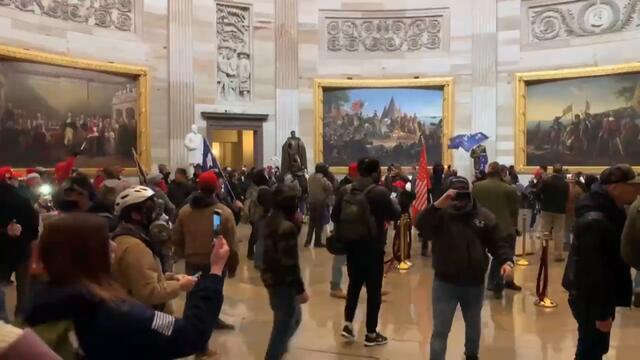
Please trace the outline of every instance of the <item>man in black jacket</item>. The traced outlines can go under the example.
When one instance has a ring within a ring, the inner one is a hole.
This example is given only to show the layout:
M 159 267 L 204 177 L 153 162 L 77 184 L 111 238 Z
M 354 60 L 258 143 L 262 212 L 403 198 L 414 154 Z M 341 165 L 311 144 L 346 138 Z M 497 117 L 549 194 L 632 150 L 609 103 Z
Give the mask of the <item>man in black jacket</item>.
M 460 304 L 466 326 L 465 355 L 467 360 L 478 359 L 481 328 L 481 312 L 483 299 L 485 276 L 489 262 L 487 250 L 501 266 L 501 274 L 508 282 L 513 277 L 513 248 L 509 238 L 499 235 L 498 227 L 492 213 L 478 204 L 469 194 L 469 181 L 463 177 L 454 176 L 447 180 L 445 185 L 448 189 L 443 196 L 419 215 L 416 225 L 422 233 L 429 233 L 433 242 L 433 266 L 435 273 L 432 291 L 433 321 L 434 327 L 431 339 L 430 352 L 430 360 L 444 360 L 446 355 L 447 339 L 458 304 Z M 456 196 L 458 192 L 469 195 L 468 197 Z
M 0 282 L 9 282 L 11 275 L 15 272 L 17 291 L 17 302 L 15 311 L 16 317 L 21 316 L 26 307 L 29 293 L 29 263 L 31 252 L 31 243 L 38 238 L 39 229 L 39 218 L 38 214 L 27 198 L 20 194 L 17 188 L 17 181 L 14 177 L 11 168 L 0 168 Z
M 600 182 L 593 185 L 591 191 L 576 203 L 576 217 L 574 237 L 563 280 L 563 287 L 569 291 L 569 305 L 578 324 L 578 341 L 575 360 L 600 359 L 608 352 L 612 325 L 616 307 L 631 307 L 632 283 L 629 265 L 625 264 L 621 256 L 621 236 L 626 219 L 624 206 L 632 203 L 640 193 L 640 180 L 629 165 L 617 165 L 604 170 L 600 176 Z
M 168 191 L 167 195 L 170 200 L 175 206 L 179 210 L 186 204 L 189 197 L 196 189 L 194 184 L 190 182 L 188 178 L 187 171 L 181 167 L 176 170 L 174 179 L 168 187 Z
M 354 341 L 353 322 L 361 288 L 366 285 L 367 293 L 367 305 L 365 346 L 383 345 L 387 343 L 388 339 L 377 331 L 378 318 L 381 302 L 381 292 L 384 269 L 384 250 L 386 243 L 386 237 L 385 222 L 398 220 L 400 216 L 400 209 L 396 201 L 392 201 L 389 191 L 385 187 L 378 185 L 381 178 L 380 162 L 373 158 L 364 158 L 358 161 L 358 170 L 359 176 L 350 187 L 345 187 L 338 196 L 331 215 L 331 219 L 337 226 L 336 230 L 340 233 L 340 222 L 342 211 L 342 201 L 348 191 L 357 191 L 366 192 L 365 196 L 369 206 L 371 216 L 375 222 L 375 233 L 369 238 L 365 238 L 345 244 L 347 255 L 347 268 L 349 281 L 345 311 L 345 323 L 341 336 Z
M 541 217 L 541 225 L 543 233 L 551 233 L 554 244 L 554 254 L 556 263 L 564 261 L 563 252 L 563 244 L 565 236 L 565 220 L 566 209 L 569 198 L 569 185 L 565 179 L 563 173 L 563 166 L 556 163 L 553 167 L 553 174 L 543 179 L 537 192 L 540 199 Z
M 309 296 L 306 292 L 304 282 L 301 276 L 297 240 L 302 226 L 302 216 L 298 211 L 298 193 L 291 185 L 283 184 L 278 186 L 273 190 L 274 207 L 272 212 L 264 221 L 264 244 L 263 265 L 260 270 L 262 280 L 268 292 L 270 304 L 274 314 L 274 322 L 265 359 L 270 360 L 280 360 L 288 350 L 288 343 L 298 328 L 301 322 L 301 305 L 309 302 Z

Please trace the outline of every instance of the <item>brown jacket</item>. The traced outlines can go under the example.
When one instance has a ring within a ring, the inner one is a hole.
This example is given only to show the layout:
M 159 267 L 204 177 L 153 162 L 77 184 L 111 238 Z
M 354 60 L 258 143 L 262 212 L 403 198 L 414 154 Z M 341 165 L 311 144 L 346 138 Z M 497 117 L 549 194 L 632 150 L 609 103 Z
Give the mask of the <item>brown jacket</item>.
M 145 243 L 133 234 L 128 234 L 118 235 L 119 231 L 122 227 L 128 225 L 122 225 L 116 232 L 113 239 L 117 246 L 114 261 L 112 266 L 112 270 L 116 280 L 133 298 L 148 306 L 156 307 L 160 305 L 166 304 L 171 300 L 177 298 L 180 292 L 179 282 L 166 280 L 162 270 L 160 261 Z M 164 311 L 170 311 L 167 307 Z
M 183 207 L 179 212 L 177 220 L 173 229 L 172 240 L 174 244 L 176 257 L 184 257 L 187 262 L 199 265 L 209 265 L 213 238 L 213 220 L 214 210 L 220 211 L 222 215 L 221 228 L 222 235 L 228 243 L 232 251 L 237 251 L 236 236 L 236 228 L 235 219 L 231 210 L 214 198 L 200 193 L 196 193 L 191 198 L 188 204 Z
M 566 217 L 570 220 L 575 219 L 575 204 L 580 198 L 584 194 L 580 187 L 575 183 L 575 180 L 568 181 L 569 185 L 569 194 L 566 209 Z

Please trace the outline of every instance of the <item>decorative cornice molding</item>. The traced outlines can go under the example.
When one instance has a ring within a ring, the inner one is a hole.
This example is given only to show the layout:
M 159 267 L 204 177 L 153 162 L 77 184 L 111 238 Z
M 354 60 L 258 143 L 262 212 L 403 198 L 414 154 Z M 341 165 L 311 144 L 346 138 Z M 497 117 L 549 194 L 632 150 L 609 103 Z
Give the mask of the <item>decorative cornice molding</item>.
M 262 122 L 267 121 L 269 115 L 267 114 L 240 113 L 221 112 L 201 112 L 202 118 L 206 121 L 223 121 L 227 122 L 234 121 L 258 121 Z
M 436 51 L 448 51 L 449 39 L 449 8 L 436 8 L 401 11 L 340 11 L 320 10 L 320 27 L 322 52 L 329 57 L 344 55 L 364 53 L 371 54 L 381 54 L 386 57 L 397 55 L 403 56 L 412 53 L 421 53 Z
M 537 43 L 569 38 L 593 36 L 618 32 L 638 30 L 640 26 L 640 0 L 594 0 L 572 1 L 564 0 L 558 1 L 542 0 L 522 1 L 524 23 L 523 26 L 528 34 L 526 41 L 530 43 Z
M 134 0 L 93 0 L 89 1 L 85 0 L 0 0 L 0 7 L 10 8 L 51 18 L 94 26 L 103 28 L 112 29 L 128 32 L 133 32 L 135 27 L 135 7 Z

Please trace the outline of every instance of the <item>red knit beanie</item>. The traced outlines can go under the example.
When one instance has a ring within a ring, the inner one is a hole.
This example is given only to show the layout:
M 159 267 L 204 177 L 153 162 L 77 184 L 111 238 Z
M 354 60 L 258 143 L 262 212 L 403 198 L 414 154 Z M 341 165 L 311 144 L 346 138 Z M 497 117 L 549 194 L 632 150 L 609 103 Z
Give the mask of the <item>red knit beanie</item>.
M 218 187 L 218 177 L 212 169 L 201 174 L 198 178 L 198 186 L 200 190 L 216 191 Z

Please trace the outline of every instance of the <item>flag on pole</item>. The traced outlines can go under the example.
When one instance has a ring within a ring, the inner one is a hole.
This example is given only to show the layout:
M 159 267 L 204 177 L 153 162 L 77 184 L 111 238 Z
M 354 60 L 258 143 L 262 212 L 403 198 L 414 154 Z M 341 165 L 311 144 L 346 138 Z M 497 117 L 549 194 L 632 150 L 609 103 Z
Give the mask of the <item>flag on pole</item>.
M 590 103 L 587 99 L 585 104 L 585 108 L 584 112 L 586 113 L 589 113 L 591 109 L 590 108 Z
M 561 118 L 573 112 L 573 104 L 570 104 L 563 110 Z
M 220 174 L 221 174 L 224 180 L 224 191 L 229 193 L 234 201 L 236 200 L 235 194 L 234 194 L 224 173 L 216 158 L 213 154 L 210 146 L 207 139 L 203 137 L 203 142 L 202 164 L 201 162 L 203 172 L 210 170 L 216 170 Z
M 428 191 L 431 185 L 430 182 L 430 173 L 427 162 L 427 154 L 426 145 L 423 141 L 420 160 L 418 168 L 417 178 L 416 185 L 416 199 L 413 204 L 413 213 L 414 219 L 417 217 L 418 213 L 424 209 L 427 205 L 428 199 Z
M 147 177 L 146 173 L 139 160 L 135 148 L 131 148 L 133 156 L 135 162 L 139 180 L 140 185 L 147 185 Z

